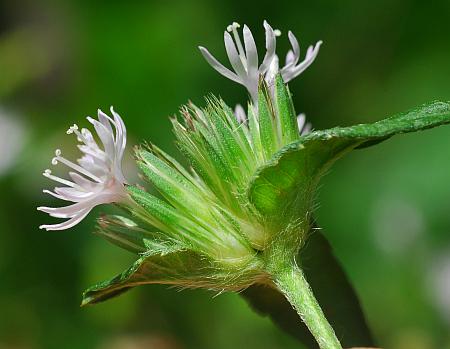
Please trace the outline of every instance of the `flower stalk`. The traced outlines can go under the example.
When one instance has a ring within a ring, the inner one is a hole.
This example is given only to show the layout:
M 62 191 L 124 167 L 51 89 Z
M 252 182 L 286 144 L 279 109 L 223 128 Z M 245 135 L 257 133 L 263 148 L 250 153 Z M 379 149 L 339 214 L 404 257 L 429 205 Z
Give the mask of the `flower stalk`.
M 302 270 L 297 264 L 295 260 L 291 261 L 286 263 L 282 262 L 273 266 L 272 274 L 273 280 L 279 291 L 281 291 L 299 315 L 302 320 L 306 325 L 316 340 L 321 349 L 343 349 L 333 329 L 326 318 L 309 285 Z

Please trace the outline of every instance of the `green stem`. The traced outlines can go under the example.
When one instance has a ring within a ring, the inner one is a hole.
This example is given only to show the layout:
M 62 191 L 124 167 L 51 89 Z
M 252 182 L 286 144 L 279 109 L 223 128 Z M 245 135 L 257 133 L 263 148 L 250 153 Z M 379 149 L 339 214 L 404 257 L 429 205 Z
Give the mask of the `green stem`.
M 291 304 L 295 309 L 314 337 L 321 349 L 343 349 L 335 334 L 333 329 L 325 317 L 323 312 L 318 303 L 301 269 L 294 263 L 290 266 L 285 266 L 279 269 L 274 272 L 274 281 L 278 288 L 286 297 Z

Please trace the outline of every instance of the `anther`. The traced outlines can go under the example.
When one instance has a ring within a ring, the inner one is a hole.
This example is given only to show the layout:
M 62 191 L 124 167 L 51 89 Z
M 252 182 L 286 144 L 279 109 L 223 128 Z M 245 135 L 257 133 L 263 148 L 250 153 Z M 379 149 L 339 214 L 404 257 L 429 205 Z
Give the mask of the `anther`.
M 78 127 L 75 123 L 73 126 L 69 127 L 69 128 L 66 132 L 67 134 L 71 134 L 74 133 L 77 129 L 78 131 Z
M 233 32 L 231 31 L 238 29 L 236 28 L 240 28 L 240 24 L 236 22 L 231 23 L 233 24 L 227 26 L 227 31 L 229 32 Z

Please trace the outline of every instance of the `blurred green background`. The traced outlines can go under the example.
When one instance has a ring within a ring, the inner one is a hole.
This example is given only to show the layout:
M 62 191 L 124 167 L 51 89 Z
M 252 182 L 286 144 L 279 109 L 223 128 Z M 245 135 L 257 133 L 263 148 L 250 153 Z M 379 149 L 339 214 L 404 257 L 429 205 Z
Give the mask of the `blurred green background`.
M 320 39 L 325 41 L 317 60 L 302 76 L 291 83 L 297 110 L 305 113 L 316 129 L 373 121 L 435 99 L 450 100 L 450 2 L 446 0 L 432 2 L 399 0 L 367 1 L 236 1 L 31 1 L 15 0 L 0 3 L 0 242 L 0 348 L 131 349 L 214 348 L 299 348 L 299 343 L 253 312 L 237 294 L 224 294 L 215 298 L 208 291 L 178 291 L 162 286 L 141 287 L 109 302 L 88 308 L 79 308 L 81 293 L 88 286 L 124 270 L 135 257 L 91 234 L 100 208 L 73 230 L 47 233 L 36 228 L 50 219 L 35 209 L 40 204 L 58 205 L 40 191 L 52 184 L 40 175 L 48 166 L 55 147 L 70 153 L 76 141 L 64 132 L 73 122 L 86 126 L 85 115 L 95 115 L 97 108 L 107 109 L 112 104 L 126 121 L 130 146 L 149 139 L 171 153 L 176 153 L 168 119 L 189 99 L 202 106 L 206 93 L 220 94 L 230 105 L 247 100 L 244 88 L 221 77 L 202 58 L 196 46 L 206 45 L 221 61 L 227 61 L 221 35 L 225 27 L 234 20 L 250 25 L 260 47 L 264 47 L 263 18 L 285 34 L 290 28 L 298 37 L 303 48 Z M 354 152 L 336 165 L 322 183 L 317 217 L 356 289 L 379 346 L 396 349 L 450 348 L 450 126 L 417 134 L 400 136 L 373 148 Z M 289 49 L 286 34 L 279 38 L 279 54 Z

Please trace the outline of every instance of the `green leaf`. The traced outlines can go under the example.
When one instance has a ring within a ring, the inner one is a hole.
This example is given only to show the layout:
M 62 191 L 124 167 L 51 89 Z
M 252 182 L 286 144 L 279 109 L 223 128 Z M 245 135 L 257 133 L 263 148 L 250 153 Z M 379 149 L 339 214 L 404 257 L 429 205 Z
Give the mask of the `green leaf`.
M 349 127 L 338 127 L 327 130 L 313 132 L 303 137 L 298 141 L 287 146 L 276 153 L 269 162 L 258 170 L 250 183 L 248 192 L 249 200 L 263 215 L 272 217 L 274 221 L 289 221 L 292 217 L 311 209 L 317 182 L 335 161 L 351 150 L 371 146 L 387 139 L 396 134 L 419 131 L 450 123 L 450 103 L 434 102 L 419 107 L 415 109 L 372 124 L 362 124 Z
M 301 261 L 302 268 L 311 287 L 326 317 L 334 329 L 344 348 L 345 347 L 372 347 L 374 343 L 355 292 L 346 276 L 344 271 L 335 257 L 328 242 L 320 232 L 316 231 L 310 238 L 308 242 L 300 252 L 297 260 Z M 240 294 L 246 299 L 253 309 L 262 315 L 269 316 L 273 322 L 286 332 L 296 338 L 308 348 L 318 348 L 317 343 L 304 323 L 299 321 L 297 313 L 283 295 L 275 289 L 260 285 L 253 285 Z
M 174 246 L 168 246 L 164 249 L 160 245 L 156 252 L 145 254 L 140 258 L 127 270 L 110 280 L 105 281 L 94 286 L 85 291 L 83 295 L 82 306 L 93 304 L 103 301 L 118 295 L 136 286 L 146 284 L 166 284 L 178 286 L 182 288 L 207 286 L 208 281 L 204 274 L 210 272 L 212 264 L 204 257 L 187 250 Z

